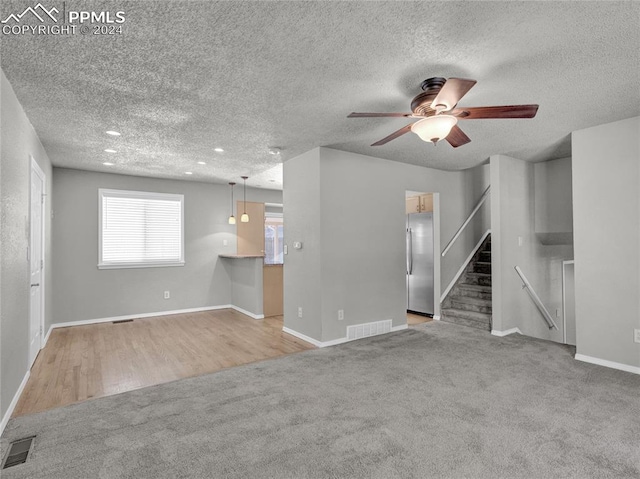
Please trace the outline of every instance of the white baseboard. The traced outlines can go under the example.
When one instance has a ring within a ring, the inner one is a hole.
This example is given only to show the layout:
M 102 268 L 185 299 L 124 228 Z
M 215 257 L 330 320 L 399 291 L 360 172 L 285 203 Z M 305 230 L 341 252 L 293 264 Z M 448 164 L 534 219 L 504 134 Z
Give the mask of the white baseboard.
M 447 296 L 467 267 L 471 260 L 487 237 L 491 232 L 489 228 L 483 235 L 479 241 L 472 250 L 470 254 L 464 262 L 458 271 L 441 296 L 440 303 L 444 302 Z
M 52 331 L 53 327 L 51 324 L 44 339 L 41 349 L 43 349 L 46 345 L 48 341 Z
M 518 334 L 522 334 L 521 330 L 518 329 L 520 328 L 515 327 L 504 331 L 494 330 L 491 331 L 491 334 L 498 337 L 502 337 L 516 333 Z
M 287 333 L 300 339 L 317 347 L 323 347 L 321 342 L 315 339 L 291 329 L 283 326 L 283 332 Z
M 439 315 L 435 315 L 431 318 L 434 320 L 439 321 L 441 320 L 441 316 Z
M 575 358 L 576 360 L 593 364 L 615 369 L 624 371 L 636 374 L 640 374 L 640 367 L 633 366 L 622 363 L 611 361 L 589 356 L 580 354 L 575 354 Z
M 283 332 L 290 334 L 319 348 L 329 347 L 348 342 L 355 341 L 359 339 L 366 339 L 364 338 L 353 339 L 349 339 L 346 337 L 340 338 L 328 341 L 319 341 L 315 339 L 291 329 L 287 327 L 283 327 Z M 390 332 L 400 331 L 408 328 L 407 323 L 402 325 L 392 327 Z M 367 336 L 368 338 L 372 337 L 381 336 L 383 335 L 376 335 L 372 336 Z
M 65 322 L 51 324 L 45 340 L 45 346 L 53 328 L 58 328 L 93 324 L 133 319 L 155 317 L 188 313 L 225 309 L 233 309 L 254 319 L 263 319 L 265 315 L 257 315 L 231 304 L 227 305 L 222 305 L 192 308 L 177 310 L 165 311 L 118 316 L 75 321 Z
M 234 305 L 229 305 L 228 307 L 248 316 L 252 317 L 254 319 L 264 319 L 264 315 L 262 314 L 258 315 L 241 308 Z
M 23 379 L 10 404 L 7 410 L 0 423 L 0 435 L 1 437 L 7 424 L 10 418 L 27 383 L 30 376 L 30 370 L 28 370 Z

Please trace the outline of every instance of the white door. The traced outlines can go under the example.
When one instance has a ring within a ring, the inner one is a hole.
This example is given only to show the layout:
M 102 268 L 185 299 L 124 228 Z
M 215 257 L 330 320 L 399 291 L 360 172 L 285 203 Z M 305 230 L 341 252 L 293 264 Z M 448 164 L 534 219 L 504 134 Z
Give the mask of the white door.
M 31 160 L 30 189 L 31 193 L 30 204 L 30 243 L 29 247 L 30 257 L 30 294 L 29 363 L 31 367 L 42 345 L 42 332 L 44 328 L 44 282 L 43 269 L 44 265 L 43 248 L 44 230 L 43 223 L 45 175 L 32 157 Z

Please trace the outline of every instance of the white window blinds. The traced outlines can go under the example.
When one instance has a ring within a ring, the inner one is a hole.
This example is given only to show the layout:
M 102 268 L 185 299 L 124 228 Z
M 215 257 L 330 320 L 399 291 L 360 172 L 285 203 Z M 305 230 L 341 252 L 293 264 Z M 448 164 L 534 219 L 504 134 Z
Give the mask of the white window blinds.
M 99 268 L 114 268 L 168 266 L 179 266 L 184 265 L 183 195 L 117 190 L 99 189 L 100 219 L 100 237 Z

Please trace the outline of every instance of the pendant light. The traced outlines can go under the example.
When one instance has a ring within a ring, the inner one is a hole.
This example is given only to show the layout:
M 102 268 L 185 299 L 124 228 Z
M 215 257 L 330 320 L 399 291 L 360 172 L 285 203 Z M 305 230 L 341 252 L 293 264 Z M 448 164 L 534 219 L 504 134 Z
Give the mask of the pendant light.
M 231 214 L 228 219 L 228 223 L 234 225 L 232 224 L 236 224 L 236 219 L 233 214 L 233 188 L 236 183 L 234 182 L 228 182 L 231 187 Z
M 246 180 L 249 178 L 246 176 L 242 176 L 241 178 L 242 178 L 244 183 L 243 188 L 244 192 L 243 209 L 243 213 L 241 216 L 241 222 L 249 222 L 249 216 L 246 212 Z

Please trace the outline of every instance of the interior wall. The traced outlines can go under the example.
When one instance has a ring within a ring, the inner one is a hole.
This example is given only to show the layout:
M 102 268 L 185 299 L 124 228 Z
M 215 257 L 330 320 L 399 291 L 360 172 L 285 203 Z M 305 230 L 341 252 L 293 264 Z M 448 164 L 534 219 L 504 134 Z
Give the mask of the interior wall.
M 574 226 L 575 256 L 575 282 L 577 358 L 608 361 L 628 366 L 640 373 L 640 344 L 633 342 L 634 329 L 640 329 L 640 200 L 640 117 L 624 120 L 578 131 L 572 133 Z
M 572 168 L 571 157 L 534 163 L 535 185 L 536 190 L 535 199 L 535 231 L 540 233 L 571 232 L 573 228 L 572 178 Z
M 4 417 L 28 369 L 29 331 L 30 266 L 27 260 L 27 247 L 29 243 L 30 190 L 30 156 L 31 154 L 46 175 L 45 220 L 45 327 L 51 324 L 52 275 L 51 232 L 51 210 L 52 172 L 50 160 L 5 75 L 1 72 L 0 96 L 2 103 L 0 125 L 0 195 L 1 199 L 0 262 L 0 417 Z
M 283 168 L 283 191 L 284 241 L 289 253 L 284 256 L 284 326 L 309 337 L 320 340 L 322 335 L 321 300 L 321 222 L 320 193 L 320 149 L 314 149 L 284 163 Z M 302 249 L 296 249 L 292 246 L 294 241 L 301 243 Z M 298 308 L 302 308 L 302 317 L 299 317 Z
M 218 255 L 236 253 L 236 227 L 228 224 L 229 206 L 229 190 L 227 185 L 158 179 L 55 168 L 53 176 L 54 218 L 53 224 L 54 264 L 54 291 L 53 312 L 54 322 L 61 323 L 232 304 L 231 287 L 228 266 Z M 184 194 L 185 245 L 185 266 L 98 270 L 98 188 L 132 190 Z M 282 202 L 281 191 L 247 188 L 247 197 L 253 201 Z M 163 293 L 170 290 L 170 299 L 164 300 Z
M 524 334 L 535 337 L 563 342 L 562 313 L 562 261 L 573 259 L 573 248 L 572 244 L 546 245 L 541 242 L 535 231 L 535 198 L 547 189 L 544 176 L 540 176 L 540 181 L 536 187 L 535 164 L 501 155 L 495 155 L 490 158 L 491 171 L 492 221 L 492 267 L 493 331 L 502 332 L 517 328 Z M 520 267 L 554 320 L 558 325 L 558 329 L 549 330 L 545 320 L 528 294 L 522 287 L 522 283 L 514 267 Z
M 439 193 L 441 241 L 442 248 L 470 213 L 487 185 L 488 180 L 487 167 L 451 172 L 436 170 L 325 148 L 321 148 L 285 162 L 285 234 L 289 252 L 285 262 L 285 325 L 321 341 L 329 341 L 346 337 L 346 326 L 388 319 L 393 319 L 393 326 L 406 325 L 405 194 L 407 190 Z M 441 261 L 441 282 L 435 285 L 439 293 L 450 282 L 481 236 L 474 232 L 489 228 L 487 224 L 468 228 L 456 245 Z M 298 305 L 313 304 L 314 335 L 295 329 L 304 325 L 295 318 Z M 302 270 L 290 268 L 293 262 L 301 262 L 322 260 L 314 271 L 313 286 Z M 292 250 L 292 243 L 308 237 L 311 230 L 319 232 L 310 246 L 297 251 Z M 344 309 L 344 320 L 338 320 L 338 309 Z M 305 222 L 311 222 L 308 216 L 313 216 L 313 225 L 301 226 Z M 295 283 L 295 290 L 288 289 Z

